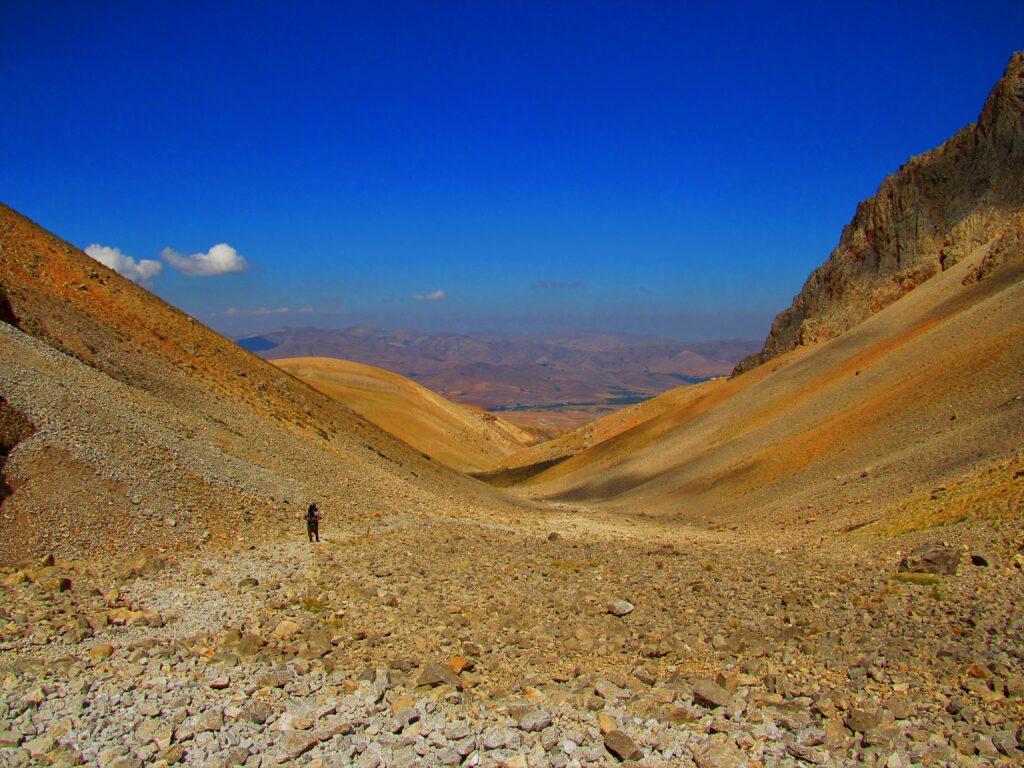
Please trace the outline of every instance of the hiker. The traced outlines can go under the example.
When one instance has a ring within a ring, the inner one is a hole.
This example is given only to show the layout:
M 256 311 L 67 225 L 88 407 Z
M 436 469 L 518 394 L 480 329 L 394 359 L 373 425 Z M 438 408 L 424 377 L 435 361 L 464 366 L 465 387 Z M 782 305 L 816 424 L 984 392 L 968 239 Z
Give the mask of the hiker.
M 311 503 L 304 518 L 306 522 L 308 538 L 310 542 L 319 542 L 319 523 L 321 516 L 320 511 L 315 503 Z

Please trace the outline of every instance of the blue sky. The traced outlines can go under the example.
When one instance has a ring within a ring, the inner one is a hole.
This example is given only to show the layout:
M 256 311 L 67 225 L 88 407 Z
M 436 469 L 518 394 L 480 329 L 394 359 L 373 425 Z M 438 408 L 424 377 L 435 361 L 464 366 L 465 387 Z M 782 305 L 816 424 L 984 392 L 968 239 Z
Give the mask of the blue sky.
M 99 245 L 151 266 L 146 286 L 221 331 L 236 333 L 285 325 L 372 325 L 454 331 L 580 329 L 651 333 L 686 340 L 760 336 L 834 246 L 857 204 L 908 157 L 936 146 L 976 116 L 1013 50 L 1024 48 L 1024 3 L 746 3 L 506 2 L 267 4 L 4 2 L 0 3 L 0 76 L 5 100 L 0 126 L 0 199 L 79 247 Z

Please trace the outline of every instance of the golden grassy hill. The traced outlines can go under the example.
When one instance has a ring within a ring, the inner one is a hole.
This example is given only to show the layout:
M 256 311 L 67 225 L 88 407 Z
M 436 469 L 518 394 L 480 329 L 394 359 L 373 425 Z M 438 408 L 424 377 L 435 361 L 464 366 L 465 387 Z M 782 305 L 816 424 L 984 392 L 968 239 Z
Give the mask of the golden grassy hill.
M 1024 215 L 1018 214 L 1004 234 L 842 336 L 814 347 L 801 347 L 728 381 L 718 381 L 662 397 L 684 399 L 677 404 L 650 402 L 652 417 L 528 479 L 527 487 L 533 495 L 574 502 L 601 503 L 615 511 L 742 524 L 804 520 L 837 511 L 836 524 L 873 519 L 894 505 L 956 479 L 985 474 L 1007 499 L 1017 498 L 1009 486 L 1024 484 L 1013 472 L 1012 463 L 1024 440 Z
M 480 409 L 454 403 L 403 376 L 372 366 L 338 359 L 311 357 L 273 360 L 274 364 L 348 407 L 387 432 L 398 437 L 432 459 L 458 471 L 471 472 L 490 466 L 536 440 L 535 434 Z

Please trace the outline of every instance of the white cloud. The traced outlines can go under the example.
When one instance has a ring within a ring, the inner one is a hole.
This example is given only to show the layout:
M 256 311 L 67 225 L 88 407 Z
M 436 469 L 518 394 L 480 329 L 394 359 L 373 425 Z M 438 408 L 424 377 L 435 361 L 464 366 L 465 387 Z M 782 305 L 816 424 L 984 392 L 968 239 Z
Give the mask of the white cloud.
M 161 251 L 161 257 L 182 274 L 189 276 L 214 276 L 224 274 L 241 272 L 248 268 L 248 262 L 234 248 L 224 242 L 211 247 L 207 253 L 198 253 L 186 256 L 168 247 Z
M 436 290 L 426 294 L 415 294 L 412 299 L 419 301 L 437 301 L 445 299 L 447 295 L 445 291 L 441 290 Z
M 162 272 L 162 264 L 158 261 L 147 259 L 136 260 L 132 257 L 123 253 L 117 248 L 95 244 L 91 244 L 83 250 L 89 256 L 121 275 L 137 283 L 146 283 Z

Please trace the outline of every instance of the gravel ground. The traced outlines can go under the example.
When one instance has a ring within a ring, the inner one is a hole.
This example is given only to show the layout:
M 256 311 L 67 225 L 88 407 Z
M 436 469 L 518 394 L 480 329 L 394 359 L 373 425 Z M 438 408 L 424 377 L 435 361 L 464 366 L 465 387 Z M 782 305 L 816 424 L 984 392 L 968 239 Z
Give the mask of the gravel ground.
M 956 575 L 897 574 L 902 549 L 936 536 L 832 545 L 758 538 L 631 529 L 628 536 L 584 509 L 516 524 L 403 515 L 324 524 L 324 542 L 310 545 L 300 530 L 282 530 L 275 542 L 201 551 L 146 551 L 117 563 L 47 561 L 3 572 L 0 764 L 163 765 L 492 766 L 677 765 L 1015 765 L 1021 761 L 1024 623 L 1016 609 L 1024 596 L 1021 525 L 945 528 L 940 533 L 961 556 Z

